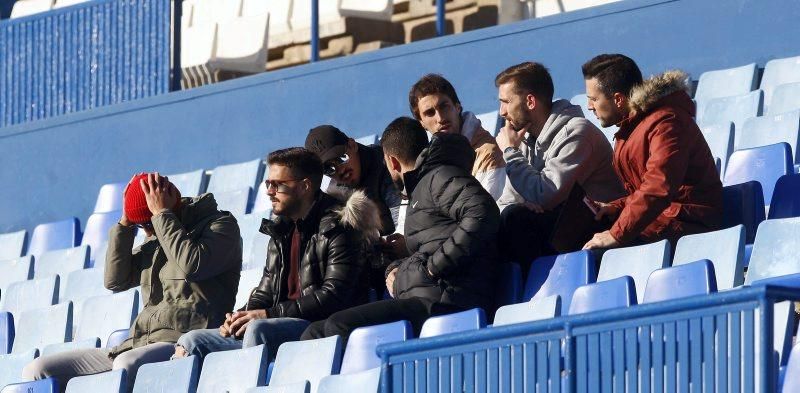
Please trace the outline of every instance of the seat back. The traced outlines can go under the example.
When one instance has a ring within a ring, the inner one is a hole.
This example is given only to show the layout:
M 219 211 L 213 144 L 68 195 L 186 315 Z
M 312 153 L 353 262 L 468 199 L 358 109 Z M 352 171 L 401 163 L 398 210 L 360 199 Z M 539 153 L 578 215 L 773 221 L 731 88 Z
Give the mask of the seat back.
M 315 392 L 321 379 L 326 376 L 339 373 L 341 362 L 342 349 L 340 336 L 331 336 L 326 338 L 302 341 L 288 342 L 284 343 L 279 347 L 269 385 L 280 385 L 306 381 L 310 381 L 310 392 Z
M 217 203 L 219 210 L 228 211 L 235 215 L 239 216 L 247 214 L 249 207 L 249 203 L 251 199 L 252 190 L 250 187 L 232 191 L 226 191 L 215 193 L 214 197 Z
M 569 311 L 569 315 L 585 313 L 617 308 L 622 308 L 637 304 L 637 298 L 634 280 L 629 275 L 582 286 L 576 289 Z
M 484 311 L 478 307 L 465 311 L 431 317 L 424 322 L 419 336 L 421 338 L 431 337 L 471 330 L 477 330 L 486 327 L 486 319 Z
M 14 353 L 28 352 L 32 349 L 41 349 L 50 344 L 63 343 L 71 340 L 72 336 L 72 320 L 73 316 L 72 303 L 68 302 L 39 309 L 26 310 L 19 315 L 16 321 L 16 333 L 13 348 Z
M 127 392 L 126 373 L 124 369 L 110 371 L 96 374 L 77 377 L 70 379 L 66 387 L 66 393 L 104 392 L 105 393 L 123 393 Z
M 235 307 L 245 307 L 247 303 L 252 290 L 259 285 L 264 273 L 263 269 L 250 269 L 241 271 L 237 293 Z
M 746 277 L 744 283 L 749 284 L 758 280 L 792 274 L 800 273 L 800 239 L 797 235 L 800 231 L 800 218 L 788 218 L 763 221 L 758 228 Z
M 9 312 L 0 312 L 0 355 L 11 353 L 15 337 L 14 316 Z
M 800 109 L 800 82 L 793 83 L 788 83 L 777 86 L 774 90 L 768 112 L 765 109 L 764 113 L 769 114 L 778 114 L 793 111 Z
M 124 191 L 127 186 L 127 183 L 113 183 L 109 184 L 105 184 L 100 188 L 93 213 L 106 213 L 116 211 L 121 211 L 123 208 L 123 201 Z
M 86 245 L 68 249 L 55 250 L 43 253 L 35 260 L 34 267 L 34 278 L 36 279 L 56 275 L 60 276 L 60 282 L 63 287 L 59 287 L 59 293 L 67 287 L 68 275 L 72 272 L 82 270 L 89 266 L 89 247 Z
M 80 233 L 80 224 L 77 218 L 73 217 L 65 220 L 55 222 L 40 224 L 35 227 L 31 237 L 30 244 L 28 248 L 28 255 L 38 256 L 47 251 L 61 249 L 76 247 L 79 243 Z
M 791 148 L 786 142 L 759 147 L 735 151 L 730 157 L 724 178 L 723 185 L 727 186 L 754 180 L 759 182 L 762 188 L 764 201 L 771 201 L 775 184 L 781 176 L 793 173 L 794 169 Z
M 12 18 L 19 18 L 51 10 L 53 6 L 53 0 L 26 0 L 24 1 L 16 1 L 13 6 L 10 17 Z
M 104 263 L 104 255 L 99 255 L 98 253 L 103 245 L 108 242 L 108 235 L 111 228 L 121 219 L 122 211 L 115 211 L 104 213 L 94 213 L 87 219 L 85 228 L 83 233 L 81 245 L 89 246 L 91 254 L 89 259 L 92 261 L 91 266 L 93 266 L 95 261 L 99 259 Z
M 269 211 L 272 209 L 271 202 L 267 193 L 266 186 L 264 182 L 260 182 L 256 193 L 254 196 L 254 201 L 252 209 L 252 214 L 256 214 L 265 217 L 269 215 Z M 326 188 L 321 188 L 324 192 Z
M 741 149 L 765 146 L 777 143 L 786 142 L 791 148 L 792 155 L 796 157 L 800 140 L 800 109 L 789 112 L 750 118 L 745 120 L 742 131 L 739 135 L 740 139 L 737 143 L 737 148 Z
M 75 333 L 75 341 L 96 338 L 100 338 L 101 346 L 105 346 L 106 341 L 112 332 L 130 327 L 139 312 L 138 301 L 138 290 L 132 289 L 127 291 L 109 295 L 89 297 L 83 302 L 80 320 Z
M 8 385 L 0 389 L 0 393 L 56 393 L 59 391 L 57 382 L 53 377 L 40 380 L 27 382 L 24 382 Z
M 212 175 L 209 180 L 207 192 L 216 193 L 227 191 L 232 191 L 241 190 L 248 187 L 256 190 L 264 172 L 264 165 L 261 159 L 256 159 L 251 161 L 219 166 L 213 169 Z
M 214 68 L 249 73 L 265 72 L 267 63 L 268 37 L 268 14 L 264 14 L 238 17 L 227 21 L 222 21 L 218 24 L 217 39 L 215 57 L 212 63 Z
M 480 121 L 482 128 L 489 132 L 492 136 L 496 136 L 499 131 L 503 125 L 502 120 L 499 115 L 499 111 L 495 111 L 479 114 L 476 115 L 476 118 Z
M 740 138 L 742 128 L 745 120 L 752 117 L 760 116 L 762 112 L 763 91 L 757 90 L 743 95 L 711 99 L 699 105 L 698 118 L 697 123 L 702 125 L 725 124 L 732 121 L 735 125 L 734 148 L 738 148 L 738 141 Z
M 390 323 L 363 327 L 353 330 L 348 339 L 342 362 L 340 373 L 345 374 L 359 372 L 381 366 L 381 360 L 376 353 L 376 347 L 381 344 L 399 341 L 403 341 L 413 338 L 413 332 L 409 321 L 398 321 Z
M 180 192 L 183 197 L 193 197 L 202 194 L 205 190 L 206 180 L 205 171 L 202 169 L 193 171 L 170 175 L 167 176 L 169 180 Z
M 322 378 L 317 393 L 361 392 L 370 393 L 378 392 L 380 382 L 381 372 L 380 367 L 374 368 L 355 373 L 342 374 L 338 375 L 332 375 Z
M 574 290 L 580 286 L 595 282 L 596 276 L 596 271 L 594 255 L 586 250 L 576 252 L 554 256 L 541 257 L 534 260 L 530 267 L 522 300 L 539 299 L 556 294 L 561 297 L 561 312 L 567 312 Z
M 552 318 L 561 315 L 560 295 L 552 295 L 545 297 L 531 300 L 527 302 L 507 305 L 499 307 L 495 315 L 493 326 L 502 326 L 519 323 L 528 322 Z
M 635 284 L 638 303 L 642 303 L 646 284 L 649 276 L 654 271 L 669 266 L 670 260 L 670 245 L 666 239 L 658 242 L 637 246 L 613 249 L 607 250 L 603 256 L 597 278 L 598 282 L 624 276 L 631 276 Z
M 497 306 L 501 306 L 520 302 L 522 295 L 522 274 L 520 264 L 512 263 L 502 263 L 497 265 L 496 273 L 495 298 Z
M 757 87 L 757 82 L 758 70 L 755 63 L 745 65 L 726 69 L 709 71 L 702 73 L 699 78 L 697 87 L 694 98 L 697 102 L 703 102 L 715 98 L 743 95 L 753 90 Z
M 796 217 L 800 217 L 800 174 L 788 174 L 780 177 L 776 183 L 772 198 L 770 205 L 769 215 L 769 219 L 774 219 Z
M 765 92 L 765 99 L 764 103 L 765 109 L 771 111 L 771 107 L 775 89 L 780 85 L 788 83 L 800 82 L 800 56 L 786 58 L 774 59 L 767 62 L 761 79 L 760 89 Z
M 723 227 L 730 227 L 742 224 L 745 228 L 745 243 L 750 245 L 754 241 L 756 232 L 758 226 L 765 218 L 765 210 L 762 187 L 758 181 L 749 181 L 744 183 L 733 185 L 723 187 Z
M 0 386 L 5 386 L 11 384 L 25 382 L 22 377 L 23 368 L 37 357 L 38 357 L 38 351 L 34 349 L 27 352 L 11 354 L 0 355 Z
M 96 296 L 111 295 L 113 292 L 104 287 L 104 271 L 99 268 L 90 268 L 70 272 L 66 284 L 63 286 L 64 290 L 60 292 L 60 302 L 73 301 L 73 318 L 74 326 L 77 326 L 77 322 L 81 319 L 84 300 Z
M 702 131 L 704 137 L 710 149 L 713 156 L 719 158 L 721 162 L 720 173 L 724 175 L 724 172 L 729 158 L 733 151 L 734 139 L 734 125 L 731 121 L 726 123 L 703 126 Z
M 205 358 L 198 383 L 197 393 L 238 392 L 244 391 L 251 387 L 262 386 L 266 385 L 267 355 L 267 347 L 262 345 L 236 350 L 209 353 Z M 309 363 L 300 367 L 311 367 Z
M 132 393 L 148 393 L 163 392 L 186 393 L 194 393 L 196 389 L 199 375 L 199 360 L 195 355 L 183 358 L 179 358 L 172 360 L 163 362 L 144 364 L 138 370 Z
M 715 273 L 717 288 L 722 291 L 742 285 L 744 281 L 744 267 L 745 229 L 743 225 L 737 225 L 726 229 L 691 235 L 686 235 L 680 238 L 677 244 L 672 265 L 677 266 L 705 259 L 710 261 L 713 265 Z
M 22 230 L 20 231 L 0 234 L 0 261 L 18 258 L 24 255 L 27 237 L 27 231 Z
M 0 260 L 0 282 L 0 300 L 5 295 L 10 284 L 14 282 L 25 281 L 31 279 L 33 276 L 33 269 L 34 265 L 32 256 L 25 256 L 7 260 Z
M 643 303 L 651 303 L 713 293 L 717 291 L 716 282 L 714 271 L 714 265 L 706 259 L 657 270 L 652 273 L 649 278 L 645 290 Z
M 60 280 L 58 276 L 43 277 L 45 278 L 16 282 L 9 285 L 7 290 L 0 299 L 0 310 L 7 311 L 17 315 L 27 310 L 47 307 L 58 303 L 59 293 L 59 282 Z
M 800 391 L 800 342 L 792 347 L 785 370 L 785 376 L 783 382 L 782 392 L 795 392 Z

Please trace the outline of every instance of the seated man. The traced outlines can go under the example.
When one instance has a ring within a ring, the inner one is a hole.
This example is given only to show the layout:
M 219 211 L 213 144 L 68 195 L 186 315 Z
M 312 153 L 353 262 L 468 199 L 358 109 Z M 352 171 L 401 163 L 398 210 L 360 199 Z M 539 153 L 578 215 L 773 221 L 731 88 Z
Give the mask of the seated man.
M 501 221 L 500 249 L 505 260 L 520 263 L 524 266 L 537 257 L 556 253 L 550 242 L 558 218 L 574 187 L 580 186 L 588 198 L 597 201 L 608 202 L 625 195 L 611 164 L 613 151 L 603 133 L 583 116 L 580 107 L 562 99 L 552 102 L 554 88 L 551 76 L 542 63 L 526 62 L 508 68 L 496 76 L 495 82 L 500 103 L 500 114 L 506 121 L 497 138 L 498 145 L 503 149 L 508 177 L 512 187 L 507 187 L 500 203 L 516 203 L 503 210 Z M 573 246 L 577 251 L 591 235 L 595 224 L 587 214 L 585 237 Z M 576 226 L 582 223 L 569 223 Z
M 173 352 L 175 343 L 181 335 L 189 330 L 217 326 L 225 320 L 225 312 L 233 306 L 241 268 L 242 254 L 239 229 L 236 220 L 230 213 L 219 211 L 212 194 L 205 194 L 195 198 L 180 198 L 180 193 L 168 179 L 156 173 L 134 176 L 124 192 L 123 213 L 120 222 L 111 228 L 105 268 L 105 287 L 118 293 L 140 285 L 144 307 L 130 329 L 130 338 L 115 348 L 75 350 L 36 359 L 24 368 L 23 376 L 28 380 L 55 377 L 63 392 L 70 378 L 124 368 L 127 372 L 128 386 L 132 388 L 137 370 L 142 364 L 168 360 Z M 135 234 L 135 225 L 143 229 L 149 238 L 138 248 L 132 251 Z
M 504 162 L 502 153 L 491 134 L 482 127 L 481 123 L 473 113 L 463 111 L 458 97 L 454 88 L 450 82 L 440 75 L 434 74 L 429 74 L 424 76 L 412 86 L 409 96 L 410 109 L 415 118 L 420 121 L 425 129 L 432 134 L 441 132 L 445 133 L 460 134 L 467 138 L 475 155 L 475 160 L 470 172 L 490 194 L 495 201 L 502 195 L 505 182 Z
M 618 217 L 609 231 L 597 233 L 583 248 L 612 248 L 669 239 L 673 248 L 680 236 L 718 229 L 722 222 L 722 187 L 711 152 L 700 130 L 693 119 L 695 107 L 688 94 L 687 75 L 679 71 L 669 71 L 643 82 L 640 70 L 632 59 L 618 54 L 604 54 L 593 58 L 583 66 L 589 108 L 605 126 L 616 124 L 620 127 L 615 137 L 614 167 L 629 195 L 607 204 L 599 204 L 598 219 L 603 216 Z
M 405 240 L 390 243 L 406 257 L 394 262 L 387 270 L 386 285 L 393 299 L 370 303 L 335 313 L 326 320 L 312 323 L 302 336 L 303 340 L 338 335 L 346 339 L 353 330 L 359 327 L 408 319 L 417 335 L 425 319 L 432 316 L 481 306 L 488 313 L 493 312 L 494 278 L 494 267 L 497 257 L 496 240 L 499 217 L 498 207 L 490 195 L 470 173 L 475 156 L 466 138 L 460 135 L 443 133 L 435 134 L 429 146 L 427 134 L 419 122 L 410 118 L 398 118 L 388 125 L 382 137 L 382 145 L 387 167 L 398 188 L 409 198 L 405 227 Z
M 380 224 L 378 215 L 363 213 L 376 211 L 374 204 L 360 192 L 353 193 L 345 205 L 319 190 L 322 179 L 322 163 L 316 155 L 302 148 L 290 148 L 273 152 L 268 157 L 270 179 L 266 180 L 267 192 L 272 202 L 274 220 L 263 220 L 260 231 L 270 237 L 266 265 L 259 286 L 253 290 L 246 305 L 228 316 L 218 329 L 196 330 L 182 336 L 178 341 L 176 357 L 194 355 L 202 357 L 211 352 L 236 349 L 263 344 L 267 344 L 269 356 L 274 358 L 281 343 L 298 339 L 309 322 L 324 319 L 334 312 L 367 302 L 366 261 L 364 256 L 369 242 L 377 241 Z

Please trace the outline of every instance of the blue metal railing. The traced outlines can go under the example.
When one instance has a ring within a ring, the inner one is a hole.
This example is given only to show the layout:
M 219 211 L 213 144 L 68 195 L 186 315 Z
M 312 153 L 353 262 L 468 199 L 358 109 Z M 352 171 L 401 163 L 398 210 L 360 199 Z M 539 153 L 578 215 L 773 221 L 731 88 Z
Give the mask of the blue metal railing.
M 171 61 L 171 32 L 172 13 L 170 0 L 97 0 L 22 18 L 0 21 L 0 127 L 6 126 L 165 93 L 170 90 Z
M 530 392 L 623 392 L 627 391 L 650 392 L 718 391 L 774 392 L 776 370 L 773 349 L 773 306 L 775 302 L 799 298 L 798 290 L 772 286 L 760 286 L 677 300 L 500 327 L 438 337 L 381 345 L 377 350 L 382 359 L 381 392 L 465 391 Z

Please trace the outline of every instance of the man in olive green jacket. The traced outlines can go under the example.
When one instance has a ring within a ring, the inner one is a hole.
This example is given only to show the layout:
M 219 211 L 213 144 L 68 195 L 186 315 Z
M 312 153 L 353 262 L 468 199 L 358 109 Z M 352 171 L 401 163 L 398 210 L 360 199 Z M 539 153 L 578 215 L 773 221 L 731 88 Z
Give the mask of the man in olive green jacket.
M 212 194 L 205 194 L 195 198 L 180 198 L 179 192 L 167 179 L 156 174 L 136 175 L 126 189 L 122 219 L 110 230 L 105 272 L 105 287 L 118 293 L 140 285 L 144 307 L 130 329 L 130 337 L 120 345 L 110 349 L 75 350 L 37 359 L 25 368 L 23 376 L 29 379 L 57 378 L 62 389 L 72 377 L 120 369 L 127 370 L 129 391 L 132 387 L 137 370 L 142 364 L 168 360 L 174 351 L 174 344 L 181 335 L 191 330 L 221 326 L 225 319 L 225 313 L 233 308 L 240 275 L 242 254 L 238 224 L 230 213 L 219 211 Z M 132 251 L 135 234 L 134 225 L 146 231 L 148 238 L 140 247 Z

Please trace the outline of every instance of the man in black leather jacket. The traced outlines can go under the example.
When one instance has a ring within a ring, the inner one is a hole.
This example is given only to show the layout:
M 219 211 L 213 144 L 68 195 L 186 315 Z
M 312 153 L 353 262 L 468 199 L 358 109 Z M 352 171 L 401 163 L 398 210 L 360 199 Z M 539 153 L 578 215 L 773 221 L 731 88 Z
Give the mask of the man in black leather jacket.
M 302 336 L 302 340 L 338 335 L 346 338 L 355 328 L 407 319 L 418 334 L 424 321 L 431 316 L 482 306 L 487 313 L 493 312 L 494 266 L 497 260 L 496 238 L 499 224 L 499 210 L 493 198 L 470 173 L 474 159 L 474 153 L 465 137 L 455 134 L 435 135 L 428 146 L 427 134 L 418 121 L 410 118 L 398 118 L 388 126 L 382 137 L 382 145 L 387 166 L 397 186 L 409 199 L 404 231 L 405 237 L 394 243 L 395 253 L 404 257 L 387 267 L 387 287 L 393 299 L 371 303 L 335 313 L 326 320 L 312 323 Z
M 266 265 L 259 286 L 253 289 L 246 305 L 238 311 L 228 315 L 220 329 L 197 330 L 186 334 L 179 339 L 176 356 L 198 355 L 202 358 L 209 352 L 236 349 L 263 344 L 267 344 L 269 356 L 274 357 L 281 342 L 295 341 L 310 322 L 324 319 L 335 312 L 367 302 L 368 285 L 366 251 L 379 238 L 380 220 L 375 215 L 364 213 L 375 210 L 374 204 L 361 192 L 354 193 L 344 205 L 319 190 L 322 177 L 322 163 L 316 155 L 302 148 L 290 148 L 271 153 L 268 158 L 269 178 L 266 183 L 276 220 L 263 220 L 260 231 L 270 237 Z

